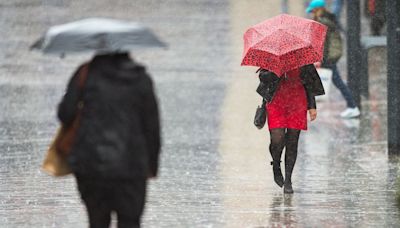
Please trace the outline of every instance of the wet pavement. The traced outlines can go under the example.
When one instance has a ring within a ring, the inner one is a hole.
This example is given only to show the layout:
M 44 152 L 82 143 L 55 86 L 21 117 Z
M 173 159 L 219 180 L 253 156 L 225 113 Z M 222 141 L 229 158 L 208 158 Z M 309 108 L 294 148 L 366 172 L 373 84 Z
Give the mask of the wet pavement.
M 71 56 L 61 59 L 28 51 L 28 47 L 48 26 L 90 16 L 104 16 L 142 21 L 152 27 L 169 45 L 169 51 L 159 50 L 133 54 L 138 61 L 146 64 L 154 79 L 160 101 L 163 126 L 163 148 L 160 177 L 150 183 L 147 206 L 143 221 L 143 227 L 400 227 L 400 214 L 394 199 L 398 162 L 396 158 L 389 159 L 387 152 L 386 109 L 385 50 L 375 49 L 371 55 L 370 84 L 370 100 L 363 100 L 363 116 L 359 119 L 341 120 L 338 116 L 345 105 L 337 90 L 332 88 L 328 98 L 318 103 L 319 117 L 301 136 L 299 154 L 293 177 L 295 194 L 287 197 L 273 182 L 272 172 L 269 167 L 268 134 L 266 130 L 258 130 L 252 126 L 252 118 L 259 99 L 254 90 L 257 83 L 253 68 L 244 68 L 239 66 L 243 28 L 279 13 L 279 5 L 270 1 L 200 0 L 196 1 L 178 0 L 163 1 L 155 0 L 146 1 L 118 0 L 114 1 L 100 0 L 77 1 L 67 0 L 16 0 L 12 1 L 0 0 L 1 28 L 5 32 L 0 43 L 0 111 L 0 227 L 85 227 L 87 222 L 84 209 L 80 202 L 73 177 L 54 179 L 41 172 L 39 168 L 47 147 L 58 125 L 55 115 L 55 108 L 63 93 L 67 80 L 78 64 L 91 57 L 87 55 Z M 290 13 L 302 15 L 303 7 L 298 1 L 290 1 Z M 344 59 L 339 63 L 343 71 Z
M 146 64 L 155 81 L 161 108 L 163 127 L 163 150 L 162 165 L 159 180 L 151 184 L 147 210 L 144 220 L 145 227 L 173 227 L 180 224 L 191 227 L 207 223 L 212 224 L 217 221 L 218 213 L 208 213 L 209 206 L 218 202 L 218 197 L 209 193 L 218 191 L 215 187 L 218 137 L 218 110 L 223 100 L 226 74 L 224 70 L 231 56 L 225 52 L 229 44 L 225 37 L 229 31 L 228 6 L 226 1 L 199 1 L 194 4 L 186 0 L 167 1 L 145 1 L 118 0 L 111 3 L 107 0 L 77 1 L 62 0 L 54 1 L 31 0 L 33 1 L 18 0 L 20 1 L 1 1 L 0 8 L 2 19 L 0 27 L 7 32 L 0 44 L 0 82 L 2 99 L 0 117 L 0 141 L 2 149 L 0 159 L 0 227 L 84 227 L 86 223 L 86 215 L 78 196 L 73 178 L 54 179 L 41 172 L 39 168 L 47 147 L 58 125 L 55 115 L 55 108 L 63 93 L 67 80 L 78 64 L 91 57 L 87 55 L 68 56 L 64 59 L 28 51 L 29 46 L 49 25 L 62 23 L 88 16 L 104 16 L 141 21 L 153 28 L 169 45 L 169 51 L 155 50 L 134 54 L 138 61 Z

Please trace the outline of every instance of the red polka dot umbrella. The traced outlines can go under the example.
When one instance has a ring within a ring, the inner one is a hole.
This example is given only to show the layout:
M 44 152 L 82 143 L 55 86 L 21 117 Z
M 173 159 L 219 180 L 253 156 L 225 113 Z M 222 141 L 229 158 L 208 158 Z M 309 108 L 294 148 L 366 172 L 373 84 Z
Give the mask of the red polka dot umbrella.
M 315 21 L 285 14 L 281 14 L 251 27 L 244 33 L 244 46 L 243 59 L 241 65 L 257 66 L 273 72 L 279 76 L 289 71 L 305 65 L 321 61 L 323 57 L 323 50 L 327 27 Z

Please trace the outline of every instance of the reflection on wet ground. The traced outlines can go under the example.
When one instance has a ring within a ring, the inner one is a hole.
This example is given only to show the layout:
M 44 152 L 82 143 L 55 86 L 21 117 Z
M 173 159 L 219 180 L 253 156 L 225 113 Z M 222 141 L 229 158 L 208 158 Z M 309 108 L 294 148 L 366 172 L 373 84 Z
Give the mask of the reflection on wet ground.
M 363 114 L 360 119 L 341 120 L 338 116 L 340 111 L 344 109 L 344 102 L 336 90 L 332 90 L 331 98 L 319 104 L 320 115 L 318 121 L 312 125 L 308 133 L 304 135 L 296 173 L 297 185 L 302 196 L 297 203 L 297 207 L 301 208 L 301 219 L 307 223 L 302 222 L 303 226 L 322 224 L 331 225 L 337 227 L 397 227 L 400 223 L 399 211 L 395 203 L 395 185 L 399 164 L 397 158 L 389 159 L 387 151 L 387 138 L 386 85 L 385 72 L 376 73 L 384 68 L 385 50 L 373 50 L 373 56 L 377 56 L 378 67 L 371 69 L 370 90 L 371 96 L 369 100 L 363 99 Z M 331 215 L 333 219 L 317 219 L 319 214 Z

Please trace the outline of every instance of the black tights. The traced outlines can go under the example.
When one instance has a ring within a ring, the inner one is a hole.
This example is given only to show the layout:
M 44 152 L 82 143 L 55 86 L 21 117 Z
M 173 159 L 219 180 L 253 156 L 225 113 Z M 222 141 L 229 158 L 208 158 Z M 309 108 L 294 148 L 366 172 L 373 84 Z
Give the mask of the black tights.
M 275 129 L 271 129 L 270 132 L 271 137 L 270 152 L 273 160 L 280 162 L 282 153 L 284 147 L 286 147 L 285 154 L 285 180 L 291 182 L 291 178 L 293 169 L 296 161 L 297 155 L 298 142 L 300 133 L 300 130 L 294 129 L 290 129 L 279 128 Z

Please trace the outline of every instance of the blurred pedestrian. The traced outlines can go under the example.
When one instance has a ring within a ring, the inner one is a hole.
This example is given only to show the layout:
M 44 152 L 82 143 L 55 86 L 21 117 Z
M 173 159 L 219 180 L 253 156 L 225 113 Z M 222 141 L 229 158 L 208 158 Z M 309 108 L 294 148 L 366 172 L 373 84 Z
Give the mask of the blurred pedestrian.
M 340 75 L 337 67 L 337 63 L 341 56 L 343 51 L 342 44 L 342 40 L 340 34 L 338 30 L 338 25 L 337 20 L 334 14 L 330 13 L 325 7 L 325 0 L 312 0 L 306 10 L 307 13 L 312 13 L 313 19 L 327 26 L 328 28 L 324 49 L 324 56 L 323 61 L 321 66 L 332 70 L 332 79 L 333 83 L 340 91 L 342 95 L 345 99 L 347 104 L 347 108 L 339 115 L 343 118 L 354 118 L 360 116 L 360 111 L 355 102 L 352 94 L 349 88 L 343 81 Z
M 376 36 L 380 36 L 382 32 L 382 30 L 386 22 L 386 0 L 365 0 L 365 14 L 370 20 L 370 25 L 371 35 Z
M 332 12 L 336 17 L 339 22 L 340 18 L 344 2 L 344 0 L 333 0 L 332 3 L 332 7 L 331 5 L 332 11 Z
M 313 64 L 311 64 L 290 71 L 279 77 L 274 73 L 264 69 L 260 69 L 259 77 L 260 81 L 257 91 L 263 98 L 266 102 L 267 118 L 271 141 L 269 148 L 272 158 L 271 164 L 273 167 L 274 180 L 278 186 L 284 187 L 284 193 L 293 193 L 292 182 L 292 173 L 297 157 L 298 142 L 301 130 L 307 130 L 307 109 L 310 116 L 311 121 L 316 120 L 317 114 L 315 96 L 324 95 L 324 89 L 318 74 Z M 280 164 L 282 153 L 285 147 L 285 178 L 283 178 Z
M 64 126 L 69 126 L 74 120 L 79 110 L 80 114 L 80 123 L 73 147 L 68 158 L 69 164 L 76 178 L 79 191 L 87 209 L 90 224 L 92 228 L 109 227 L 112 211 L 116 214 L 119 228 L 128 227 L 140 227 L 140 219 L 144 209 L 147 179 L 157 176 L 159 154 L 160 150 L 160 132 L 158 108 L 151 80 L 144 67 L 134 62 L 127 53 L 97 55 L 87 64 L 82 65 L 73 76 L 58 109 L 58 116 Z
M 287 14 L 289 10 L 288 1 L 289 0 L 281 0 L 281 11 L 282 13 L 286 13 Z

